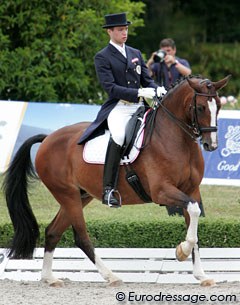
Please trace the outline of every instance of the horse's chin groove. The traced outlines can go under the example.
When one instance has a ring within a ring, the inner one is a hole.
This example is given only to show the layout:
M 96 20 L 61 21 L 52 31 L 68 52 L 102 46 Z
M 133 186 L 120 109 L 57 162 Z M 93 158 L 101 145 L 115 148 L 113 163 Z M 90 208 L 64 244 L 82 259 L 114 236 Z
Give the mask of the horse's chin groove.
M 116 280 L 115 280 L 109 283 L 109 286 L 112 287 L 118 287 L 122 285 L 123 285 L 123 281 L 120 279 Z
M 184 261 L 189 257 L 185 254 L 183 253 L 185 252 L 183 252 L 181 244 L 179 244 L 176 248 L 176 257 L 178 261 Z
M 203 288 L 204 287 L 216 286 L 216 282 L 212 279 L 205 279 L 207 280 L 203 280 L 200 284 Z

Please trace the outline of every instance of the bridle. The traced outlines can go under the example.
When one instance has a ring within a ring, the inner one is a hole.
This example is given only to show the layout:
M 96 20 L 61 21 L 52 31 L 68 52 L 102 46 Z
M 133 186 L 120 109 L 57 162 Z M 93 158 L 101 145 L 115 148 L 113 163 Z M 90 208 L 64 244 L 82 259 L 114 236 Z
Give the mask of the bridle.
M 209 132 L 216 132 L 217 130 L 217 126 L 211 127 L 212 126 L 206 127 L 204 127 L 200 126 L 198 119 L 197 110 L 197 96 L 204 96 L 210 98 L 212 101 L 212 97 L 216 97 L 218 93 L 200 93 L 196 91 L 195 90 L 190 107 L 192 110 L 191 121 L 191 125 L 188 124 L 182 120 L 176 117 L 169 109 L 164 106 L 163 101 L 165 99 L 155 97 L 154 100 L 155 105 L 153 106 L 154 110 L 157 110 L 160 106 L 169 117 L 171 119 L 186 133 L 194 140 L 196 141 L 198 138 L 202 136 L 202 133 Z
M 193 106 L 192 124 L 194 135 L 195 133 L 197 137 L 199 137 L 205 132 L 217 132 L 217 126 L 211 127 L 212 126 L 206 127 L 202 127 L 199 125 L 197 113 L 197 105 L 196 100 L 197 96 L 204 96 L 210 98 L 209 100 L 212 101 L 212 97 L 216 97 L 217 95 L 217 93 L 212 94 L 206 93 L 199 93 L 195 91 L 193 99 L 193 103 L 192 108 Z

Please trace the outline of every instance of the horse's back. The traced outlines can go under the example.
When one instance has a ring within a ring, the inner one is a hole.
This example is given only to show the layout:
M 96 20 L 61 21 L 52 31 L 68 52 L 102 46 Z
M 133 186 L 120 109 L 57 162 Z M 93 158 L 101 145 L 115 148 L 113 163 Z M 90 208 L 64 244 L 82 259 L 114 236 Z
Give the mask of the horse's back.
M 65 176 L 69 170 L 72 170 L 73 168 L 77 168 L 78 161 L 81 160 L 82 156 L 83 145 L 77 145 L 78 141 L 85 130 L 89 126 L 90 122 L 82 122 L 76 124 L 70 125 L 59 129 L 47 136 L 40 146 L 37 153 L 35 161 L 35 166 L 38 173 L 41 179 L 44 180 L 44 177 L 53 175 L 57 177 L 60 175 Z

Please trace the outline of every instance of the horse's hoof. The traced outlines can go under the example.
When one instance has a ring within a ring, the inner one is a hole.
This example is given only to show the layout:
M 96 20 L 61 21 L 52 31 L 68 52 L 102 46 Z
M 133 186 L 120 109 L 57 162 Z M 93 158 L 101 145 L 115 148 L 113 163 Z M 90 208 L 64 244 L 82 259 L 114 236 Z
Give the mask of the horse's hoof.
M 212 279 L 205 279 L 207 280 L 203 280 L 200 285 L 203 287 L 205 287 L 216 286 L 216 282 Z
M 57 280 L 55 281 L 50 283 L 49 285 L 50 287 L 59 288 L 64 287 L 64 282 L 61 280 Z
M 189 256 L 185 255 L 182 249 L 182 247 L 180 243 L 176 248 L 176 257 L 178 261 L 185 261 L 188 257 Z
M 109 283 L 110 288 L 111 287 L 118 287 L 122 285 L 123 283 L 124 282 L 120 279 L 117 279 L 112 281 Z

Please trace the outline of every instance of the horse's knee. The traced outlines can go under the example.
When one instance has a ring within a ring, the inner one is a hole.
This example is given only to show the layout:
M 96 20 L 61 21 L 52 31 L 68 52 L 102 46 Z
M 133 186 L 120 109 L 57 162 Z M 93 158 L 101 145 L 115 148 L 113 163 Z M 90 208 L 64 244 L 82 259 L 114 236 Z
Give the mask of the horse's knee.
M 189 202 L 187 206 L 187 210 L 191 218 L 192 217 L 199 217 L 201 213 L 201 211 L 197 202 Z

